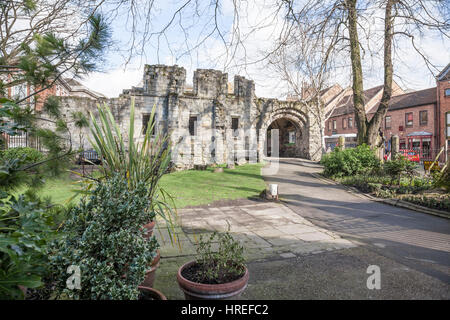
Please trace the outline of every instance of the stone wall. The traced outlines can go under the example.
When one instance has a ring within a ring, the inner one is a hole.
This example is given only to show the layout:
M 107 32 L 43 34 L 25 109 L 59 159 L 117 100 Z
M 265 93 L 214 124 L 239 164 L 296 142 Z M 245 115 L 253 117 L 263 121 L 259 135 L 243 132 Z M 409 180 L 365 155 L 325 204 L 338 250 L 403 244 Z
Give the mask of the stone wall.
M 307 109 L 299 102 L 260 98 L 256 97 L 254 82 L 238 75 L 234 77 L 234 94 L 228 94 L 228 75 L 217 70 L 199 69 L 194 72 L 193 92 L 185 91 L 186 75 L 185 69 L 179 66 L 145 65 L 142 87 L 134 87 L 125 91 L 117 98 L 94 100 L 86 98 L 62 97 L 66 112 L 72 111 L 95 112 L 97 103 L 107 103 L 124 132 L 128 132 L 131 98 L 134 97 L 136 110 L 135 121 L 135 132 L 142 132 L 143 117 L 155 108 L 156 131 L 170 134 L 172 145 L 172 157 L 174 165 L 178 168 L 190 168 L 198 164 L 228 163 L 233 162 L 240 163 L 261 161 L 265 151 L 267 129 L 273 121 L 283 118 L 290 120 L 296 128 L 297 134 L 295 149 L 296 156 L 317 160 L 321 157 L 321 145 L 318 126 L 311 123 Z M 189 135 L 189 117 L 197 117 L 197 130 L 195 135 Z M 232 129 L 233 123 L 237 125 L 237 130 Z

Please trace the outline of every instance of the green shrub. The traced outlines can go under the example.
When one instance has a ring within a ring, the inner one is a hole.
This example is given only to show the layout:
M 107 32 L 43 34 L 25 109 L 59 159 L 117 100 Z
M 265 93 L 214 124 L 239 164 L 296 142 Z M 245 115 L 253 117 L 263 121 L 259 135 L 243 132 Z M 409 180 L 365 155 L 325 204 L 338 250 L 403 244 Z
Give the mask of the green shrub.
M 19 289 L 19 285 L 29 288 L 35 288 L 43 286 L 42 278 L 48 274 L 48 255 L 47 248 L 49 243 L 53 240 L 56 235 L 55 229 L 58 224 L 58 207 L 51 207 L 47 202 L 42 202 L 31 194 L 24 194 L 17 197 L 0 190 L 0 299 L 24 299 L 23 292 Z
M 148 210 L 151 206 L 148 189 L 143 182 L 137 183 L 133 189 L 129 190 L 127 181 L 117 174 L 97 185 L 88 200 L 82 199 L 79 204 L 70 211 L 68 219 L 64 225 L 64 237 L 55 243 L 52 258 L 52 264 L 56 277 L 56 285 L 58 294 L 66 294 L 69 298 L 80 299 L 137 299 L 139 294 L 138 286 L 145 279 L 145 272 L 156 254 L 157 242 L 154 236 L 147 241 L 143 236 L 142 226 L 154 218 L 154 213 Z M 72 265 L 79 266 L 81 273 L 81 290 L 66 288 L 67 268 Z
M 36 163 L 42 160 L 44 156 L 41 152 L 33 148 L 27 147 L 20 147 L 16 148 L 11 148 L 1 151 L 0 156 L 0 160 L 5 161 L 15 159 L 19 159 L 19 164 L 22 165 Z
M 322 158 L 321 163 L 324 167 L 324 175 L 332 177 L 338 177 L 349 176 L 363 173 L 367 174 L 379 170 L 381 162 L 376 156 L 374 151 L 368 146 L 364 144 L 354 148 L 350 148 L 343 150 L 337 147 L 333 151 Z
M 401 176 L 407 176 L 410 180 L 410 184 L 412 184 L 412 180 L 414 177 L 416 165 L 414 162 L 410 161 L 405 157 L 399 154 L 398 154 L 395 159 L 390 161 L 386 161 L 383 165 L 383 169 L 386 174 L 391 177 L 391 185 L 396 179 L 399 185 L 401 185 Z
M 450 160 L 449 160 L 446 165 L 443 171 L 435 174 L 433 177 L 434 185 L 439 188 L 442 188 L 448 192 L 450 191 Z

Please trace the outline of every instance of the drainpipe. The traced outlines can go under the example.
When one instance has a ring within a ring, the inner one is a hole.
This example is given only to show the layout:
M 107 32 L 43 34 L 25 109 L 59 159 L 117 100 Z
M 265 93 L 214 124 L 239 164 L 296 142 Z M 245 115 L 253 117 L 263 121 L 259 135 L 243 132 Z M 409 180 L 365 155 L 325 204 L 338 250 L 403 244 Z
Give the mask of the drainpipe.
M 435 120 L 436 120 L 435 125 L 435 132 L 437 140 L 435 144 L 437 152 L 440 148 L 441 139 L 440 120 L 440 102 L 439 85 L 439 81 L 436 77 L 436 87 L 437 101 L 435 107 L 435 115 L 436 113 Z M 446 152 L 445 158 L 447 158 L 447 154 Z

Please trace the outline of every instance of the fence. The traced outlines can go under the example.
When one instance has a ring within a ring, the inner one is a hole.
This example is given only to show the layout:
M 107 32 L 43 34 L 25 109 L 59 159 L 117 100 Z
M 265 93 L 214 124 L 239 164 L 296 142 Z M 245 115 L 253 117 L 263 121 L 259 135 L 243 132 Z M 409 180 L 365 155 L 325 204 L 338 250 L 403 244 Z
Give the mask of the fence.
M 41 144 L 38 137 L 32 136 L 28 132 L 23 132 L 16 135 L 10 135 L 6 133 L 1 133 L 1 141 L 0 146 L 3 150 L 11 148 L 26 147 L 34 148 L 42 152 Z

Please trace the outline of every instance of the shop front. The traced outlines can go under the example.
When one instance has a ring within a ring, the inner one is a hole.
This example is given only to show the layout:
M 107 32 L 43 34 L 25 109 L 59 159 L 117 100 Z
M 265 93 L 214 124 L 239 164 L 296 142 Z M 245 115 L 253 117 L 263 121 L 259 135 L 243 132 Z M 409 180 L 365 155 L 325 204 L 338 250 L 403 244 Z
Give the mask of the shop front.
M 425 160 L 430 159 L 433 157 L 432 133 L 421 131 L 419 132 L 413 132 L 407 135 L 406 142 L 406 148 L 412 150 L 413 150 L 419 154 L 421 160 Z

